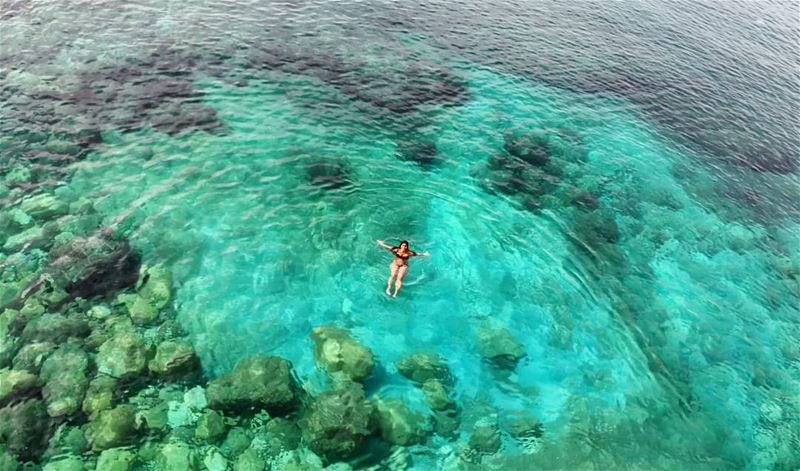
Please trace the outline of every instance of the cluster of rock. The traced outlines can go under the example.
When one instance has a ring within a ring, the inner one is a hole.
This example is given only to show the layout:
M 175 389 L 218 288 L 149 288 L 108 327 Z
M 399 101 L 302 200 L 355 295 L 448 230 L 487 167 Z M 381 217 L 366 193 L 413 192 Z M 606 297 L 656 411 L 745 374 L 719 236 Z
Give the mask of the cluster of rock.
M 255 69 L 279 70 L 285 73 L 312 76 L 336 88 L 345 96 L 379 110 L 385 110 L 394 114 L 406 114 L 430 105 L 452 106 L 464 103 L 468 97 L 468 85 L 464 79 L 440 63 L 419 57 L 411 51 L 400 48 L 394 52 L 403 56 L 401 61 L 395 55 L 373 64 L 347 60 L 339 55 L 327 54 L 313 48 L 287 48 L 282 45 L 275 47 L 260 47 L 247 52 L 249 64 Z M 405 80 L 395 80 L 400 75 Z
M 133 461 L 134 452 L 117 448 L 131 445 L 148 436 L 141 409 L 135 402 L 137 392 L 162 384 L 191 385 L 201 379 L 200 362 L 191 344 L 175 335 L 178 330 L 166 315 L 172 295 L 172 284 L 168 270 L 162 267 L 142 267 L 139 256 L 124 239 L 107 230 L 88 232 L 88 236 L 71 236 L 70 227 L 80 234 L 94 222 L 91 210 L 80 210 L 71 215 L 52 194 L 23 199 L 14 209 L 44 223 L 57 225 L 60 235 L 48 241 L 26 240 L 21 251 L 6 239 L 4 248 L 13 253 L 3 257 L 0 308 L 0 470 L 16 470 L 24 463 L 45 463 L 45 470 L 128 469 L 127 465 L 110 463 Z
M 613 213 L 602 206 L 600 198 L 602 183 L 581 178 L 581 168 L 589 160 L 589 155 L 582 143 L 580 136 L 576 131 L 566 128 L 539 128 L 535 129 L 514 129 L 504 134 L 503 147 L 491 156 L 486 163 L 473 169 L 472 173 L 484 190 L 490 193 L 506 195 L 518 202 L 521 207 L 533 211 L 568 208 L 574 220 L 574 230 L 581 242 L 593 249 L 617 242 L 620 235 Z
M 527 355 L 523 345 L 505 328 L 489 321 L 485 321 L 480 325 L 476 331 L 476 341 L 479 353 L 481 357 L 494 366 L 501 369 L 508 370 L 514 370 L 519 362 Z
M 125 238 L 108 229 L 91 229 L 98 222 L 91 207 L 83 207 L 73 214 L 54 197 L 23 198 L 14 208 L 23 224 L 25 214 L 42 227 L 57 220 L 56 238 L 12 238 L 12 254 L 3 259 L 0 293 L 0 471 L 41 465 L 45 471 L 157 469 L 258 471 L 270 469 L 351 469 L 346 461 L 368 458 L 377 465 L 402 469 L 412 461 L 404 447 L 457 439 L 463 427 L 462 412 L 456 401 L 455 380 L 445 359 L 434 353 L 419 352 L 396 361 L 395 369 L 422 391 L 428 408 L 415 408 L 403 399 L 372 394 L 364 384 L 378 367 L 374 354 L 347 331 L 330 325 L 317 326 L 310 334 L 315 362 L 329 377 L 330 388 L 312 395 L 301 386 L 289 361 L 278 357 L 257 355 L 243 359 L 228 373 L 208 381 L 203 375 L 199 358 L 172 319 L 172 275 L 164 266 L 145 266 Z M 494 367 L 512 371 L 525 352 L 506 329 L 482 326 L 475 331 L 479 354 Z M 500 449 L 500 430 L 495 423 L 476 423 L 463 430 L 470 436 L 462 459 L 473 464 Z
M 251 356 L 240 361 L 233 370 L 204 384 L 197 355 L 189 342 L 173 335 L 162 335 L 166 325 L 163 314 L 171 298 L 171 277 L 163 267 L 141 267 L 136 281 L 111 300 L 101 298 L 91 304 L 67 294 L 50 299 L 51 290 L 32 290 L 17 309 L 7 308 L 2 313 L 4 339 L 14 339 L 0 370 L 0 462 L 5 470 L 17 470 L 26 462 L 43 463 L 46 471 L 86 470 L 126 470 L 145 465 L 160 470 L 230 470 L 241 471 L 275 469 L 351 469 L 344 462 L 364 453 L 371 441 L 378 440 L 388 445 L 377 457 L 395 463 L 410 463 L 410 455 L 392 449 L 426 443 L 435 434 L 451 439 L 459 433 L 459 411 L 454 398 L 454 379 L 444 358 L 434 353 L 417 353 L 398 360 L 396 369 L 421 389 L 431 411 L 414 410 L 401 399 L 367 395 L 363 383 L 377 366 L 372 351 L 359 343 L 348 331 L 327 325 L 312 329 L 315 362 L 330 376 L 330 388 L 313 396 L 298 384 L 290 361 L 272 356 Z M 478 336 L 488 362 L 520 356 L 504 333 Z M 476 424 L 471 433 L 468 446 L 477 453 L 495 453 L 499 448 L 499 431 Z M 56 305 L 60 312 L 48 312 Z

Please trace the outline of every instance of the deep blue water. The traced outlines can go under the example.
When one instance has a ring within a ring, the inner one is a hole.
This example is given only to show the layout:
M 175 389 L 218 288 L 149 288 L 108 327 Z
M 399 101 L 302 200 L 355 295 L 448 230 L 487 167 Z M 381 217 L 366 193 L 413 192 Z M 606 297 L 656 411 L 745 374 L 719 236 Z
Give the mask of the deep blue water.
M 0 171 L 2 175 L 4 281 L 12 285 L 12 260 L 44 260 L 48 243 L 15 243 L 23 232 L 41 226 L 47 240 L 78 232 L 66 223 L 11 224 L 20 200 L 35 193 L 52 194 L 75 207 L 91 203 L 101 224 L 125 233 L 148 265 L 166 264 L 175 278 L 173 315 L 195 346 L 209 378 L 225 373 L 248 354 L 269 353 L 290 359 L 303 385 L 314 394 L 329 386 L 312 358 L 311 328 L 330 322 L 347 329 L 375 353 L 380 366 L 367 381 L 367 393 L 399 398 L 428 415 L 422 392 L 397 372 L 395 360 L 419 350 L 434 351 L 448 359 L 463 423 L 456 438 L 436 437 L 411 449 L 414 469 L 460 469 L 474 421 L 525 413 L 542 422 L 544 433 L 535 443 L 519 442 L 503 431 L 503 449 L 472 464 L 484 469 L 794 469 L 800 466 L 800 243 L 798 104 L 798 5 L 788 2 L 482 2 L 478 3 L 302 2 L 2 2 L 0 6 Z M 482 361 L 475 336 L 486 324 L 508 329 L 524 347 L 526 356 L 511 372 Z M 408 241 L 433 256 L 412 261 L 406 284 L 397 300 L 383 294 L 390 258 L 373 240 Z M 509 136 L 533 132 L 548 141 L 548 165 L 533 168 L 507 158 Z M 314 181 L 315 168 L 329 168 L 334 180 Z

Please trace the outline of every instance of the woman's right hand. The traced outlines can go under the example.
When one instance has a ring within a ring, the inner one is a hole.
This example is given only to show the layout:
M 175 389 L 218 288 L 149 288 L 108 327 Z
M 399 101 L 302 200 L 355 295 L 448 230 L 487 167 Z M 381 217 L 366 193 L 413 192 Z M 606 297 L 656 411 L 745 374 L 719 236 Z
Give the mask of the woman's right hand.
M 382 246 L 383 245 L 384 245 L 383 241 L 381 240 L 376 240 L 377 244 Z

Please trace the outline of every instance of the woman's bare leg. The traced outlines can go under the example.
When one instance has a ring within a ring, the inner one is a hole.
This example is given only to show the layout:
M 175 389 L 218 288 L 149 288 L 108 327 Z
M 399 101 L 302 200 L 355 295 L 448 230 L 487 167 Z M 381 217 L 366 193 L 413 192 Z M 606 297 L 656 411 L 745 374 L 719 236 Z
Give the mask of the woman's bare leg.
M 390 295 L 390 288 L 393 281 L 397 274 L 398 268 L 396 264 L 391 262 L 390 267 L 390 275 L 387 281 L 387 284 L 385 292 L 388 295 Z
M 393 297 L 396 297 L 398 293 L 402 286 L 402 282 L 408 270 L 408 266 L 402 266 L 397 269 L 397 273 L 394 292 Z

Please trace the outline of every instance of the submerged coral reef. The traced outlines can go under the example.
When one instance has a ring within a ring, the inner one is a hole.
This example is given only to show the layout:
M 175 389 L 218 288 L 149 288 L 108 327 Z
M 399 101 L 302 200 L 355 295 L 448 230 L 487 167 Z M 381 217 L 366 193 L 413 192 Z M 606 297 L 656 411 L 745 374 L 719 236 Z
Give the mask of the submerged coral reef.
M 162 334 L 172 290 L 169 272 L 163 267 L 141 267 L 139 280 L 123 289 L 107 284 L 108 291 L 89 300 L 81 298 L 53 304 L 42 289 L 26 296 L 20 309 L 6 308 L 1 316 L 15 329 L 3 335 L 9 349 L 0 371 L 0 433 L 3 470 L 16 470 L 24 463 L 43 463 L 46 470 L 88 469 L 109 470 L 147 469 L 180 470 L 352 469 L 347 460 L 368 458 L 396 470 L 405 469 L 412 459 L 394 449 L 427 442 L 435 433 L 450 437 L 459 426 L 457 405 L 453 398 L 454 379 L 442 357 L 422 352 L 398 360 L 398 370 L 421 387 L 430 408 L 428 412 L 411 410 L 400 398 L 368 397 L 360 381 L 366 380 L 377 365 L 374 355 L 346 330 L 329 325 L 315 327 L 310 334 L 315 343 L 314 355 L 320 368 L 330 376 L 331 386 L 322 392 L 305 390 L 298 382 L 290 361 L 276 357 L 254 356 L 242 359 L 231 372 L 212 379 L 205 378 L 192 345 L 179 335 Z M 480 348 L 491 362 L 503 357 L 502 365 L 521 354 L 506 332 L 479 333 Z M 500 448 L 499 428 L 479 423 L 470 435 L 471 462 Z M 155 310 L 143 324 L 137 306 L 143 303 Z M 512 436 L 529 436 L 525 424 L 515 424 Z M 104 259 L 105 253 L 92 252 L 85 262 Z M 44 313 L 44 304 L 64 314 Z M 52 265 L 42 264 L 54 274 Z
M 111 55 L 104 42 L 112 20 L 76 27 L 71 39 L 39 34 L 39 21 L 16 23 L 37 8 L 25 2 L 6 2 L 0 20 L 20 46 L 1 50 L 0 72 L 0 470 L 310 470 L 503 469 L 794 469 L 800 467 L 797 302 L 800 298 L 795 163 L 787 149 L 745 146 L 725 133 L 711 139 L 739 152 L 710 159 L 743 180 L 736 184 L 696 163 L 708 161 L 663 138 L 628 102 L 558 89 L 505 72 L 494 51 L 486 67 L 442 49 L 408 31 L 384 37 L 326 14 L 310 19 L 254 11 L 252 29 L 216 38 L 207 5 L 182 4 L 164 18 L 131 3 L 123 16 L 112 1 L 92 8 L 142 26 L 142 43 L 115 50 L 130 28 L 121 28 Z M 370 251 L 375 234 L 404 237 L 435 255 L 411 268 L 400 299 L 384 299 L 385 260 Z M 606 91 L 647 85 L 615 78 Z M 280 2 L 254 2 L 266 10 L 287 8 Z M 580 89 L 583 79 L 569 72 L 566 83 Z M 368 18 L 381 16 L 358 2 Z
M 61 233 L 46 252 L 41 247 L 33 264 L 20 253 L 3 259 L 5 302 L 0 318 L 3 331 L 0 364 L 0 464 L 4 471 L 39 464 L 46 470 L 92 469 L 121 471 L 137 469 L 184 470 L 351 469 L 355 468 L 404 470 L 414 461 L 402 448 L 426 443 L 438 436 L 451 439 L 460 428 L 460 414 L 455 392 L 456 380 L 442 356 L 422 351 L 398 360 L 396 369 L 420 388 L 428 406 L 414 409 L 402 399 L 379 396 L 360 382 L 374 381 L 373 374 L 381 366 L 375 355 L 347 330 L 333 325 L 318 325 L 309 332 L 317 365 L 328 377 L 329 385 L 323 390 L 307 388 L 298 378 L 290 361 L 279 357 L 255 355 L 241 359 L 231 371 L 214 378 L 207 377 L 191 342 L 174 326 L 173 278 L 168 267 L 140 265 L 140 257 L 125 237 L 109 229 L 87 229 L 89 236 Z M 525 355 L 506 330 L 487 327 L 476 334 L 481 355 L 502 368 L 511 368 Z M 465 463 L 480 463 L 481 456 L 499 451 L 501 440 L 497 425 L 476 424 L 460 459 Z M 49 212 L 47 217 L 60 223 L 73 217 L 68 210 Z M 81 205 L 78 214 L 93 214 L 91 209 Z M 68 203 L 52 201 L 48 205 L 58 207 Z

